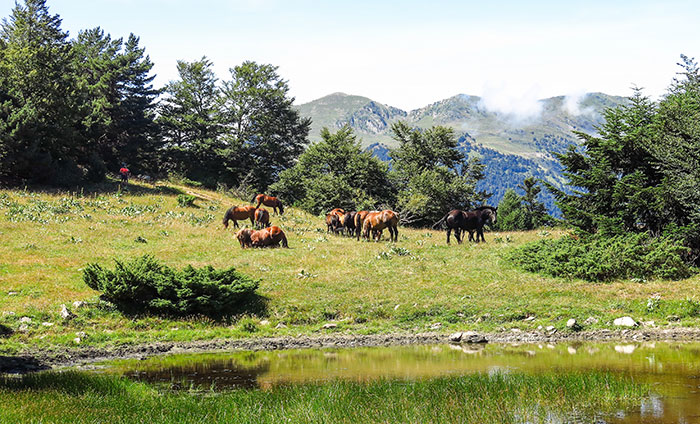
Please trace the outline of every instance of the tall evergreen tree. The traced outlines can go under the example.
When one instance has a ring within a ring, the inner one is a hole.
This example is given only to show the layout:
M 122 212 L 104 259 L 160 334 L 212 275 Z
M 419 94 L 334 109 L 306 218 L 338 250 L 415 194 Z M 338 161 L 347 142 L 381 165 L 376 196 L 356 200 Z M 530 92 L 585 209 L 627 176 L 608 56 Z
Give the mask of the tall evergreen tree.
M 223 146 L 220 139 L 221 132 L 219 106 L 219 90 L 211 61 L 204 57 L 200 60 L 192 62 L 178 61 L 177 66 L 180 79 L 169 83 L 165 88 L 166 97 L 161 103 L 159 111 L 159 122 L 168 153 L 168 168 L 185 174 L 189 178 L 201 181 L 208 181 L 208 185 L 215 185 L 216 181 L 224 176 L 224 168 L 219 153 Z
M 17 4 L 8 19 L 3 19 L 0 35 L 2 50 L 0 57 L 0 93 L 2 104 L 1 119 L 3 132 L 0 151 L 0 179 L 16 182 L 20 180 L 67 183 L 78 181 L 82 177 L 78 165 L 86 160 L 81 153 L 76 132 L 75 83 L 71 69 L 71 46 L 61 26 L 60 17 L 49 13 L 45 0 L 26 0 L 24 5 Z
M 227 170 L 238 184 L 244 182 L 258 190 L 263 190 L 277 180 L 280 172 L 293 166 L 295 160 L 303 150 L 310 127 L 310 118 L 302 119 L 292 106 L 294 99 L 288 96 L 289 89 L 286 81 L 279 76 L 275 66 L 248 61 L 231 69 L 231 80 L 224 81 L 222 93 L 222 115 L 224 130 L 224 146 L 222 153 Z

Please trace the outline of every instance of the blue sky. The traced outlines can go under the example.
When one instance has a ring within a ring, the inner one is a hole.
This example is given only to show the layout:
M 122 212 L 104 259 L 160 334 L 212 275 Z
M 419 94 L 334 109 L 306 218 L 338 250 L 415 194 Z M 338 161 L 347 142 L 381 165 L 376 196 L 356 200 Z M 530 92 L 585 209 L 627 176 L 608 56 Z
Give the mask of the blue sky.
M 483 96 L 490 108 L 526 115 L 536 99 L 557 95 L 578 95 L 589 90 L 628 96 L 633 83 L 644 88 L 650 96 L 662 95 L 675 74 L 680 53 L 700 58 L 700 2 L 671 0 L 663 2 L 635 1 L 489 1 L 310 1 L 278 0 L 48 0 L 49 9 L 63 18 L 63 28 L 75 36 L 79 30 L 100 26 L 114 37 L 126 37 L 131 32 L 141 37 L 141 42 L 155 64 L 157 86 L 176 78 L 176 60 L 195 60 L 206 54 L 214 63 L 218 76 L 228 78 L 228 69 L 248 59 L 277 65 L 299 104 L 336 91 L 361 95 L 404 109 L 413 109 L 461 93 Z M 4 0 L 0 6 L 0 16 L 8 16 L 15 2 Z

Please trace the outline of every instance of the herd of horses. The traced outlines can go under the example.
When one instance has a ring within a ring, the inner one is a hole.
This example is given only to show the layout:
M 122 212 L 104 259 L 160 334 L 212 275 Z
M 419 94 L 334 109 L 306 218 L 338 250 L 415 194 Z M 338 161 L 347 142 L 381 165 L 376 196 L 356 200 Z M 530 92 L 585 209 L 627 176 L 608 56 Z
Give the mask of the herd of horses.
M 249 219 L 254 229 L 243 228 L 237 232 L 236 237 L 240 243 L 242 248 L 255 247 L 288 247 L 288 242 L 283 230 L 277 226 L 270 226 L 270 213 L 259 206 L 264 205 L 273 208 L 273 213 L 282 215 L 284 211 L 283 204 L 278 198 L 259 193 L 250 202 L 258 205 L 234 206 L 226 211 L 223 218 L 224 228 L 228 228 L 229 221 L 233 221 L 234 228 L 238 227 L 238 221 Z M 377 241 L 381 240 L 383 230 L 388 229 L 390 241 L 394 242 L 398 241 L 398 229 L 399 217 L 397 213 L 391 210 L 373 211 L 346 211 L 341 208 L 335 208 L 326 215 L 327 232 L 331 232 L 335 234 L 345 234 L 352 237 L 370 239 Z M 445 227 L 447 235 L 447 244 L 449 244 L 452 231 L 459 244 L 463 242 L 465 232 L 469 234 L 469 241 L 480 242 L 485 242 L 483 231 L 484 226 L 495 224 L 497 216 L 497 208 L 489 206 L 482 206 L 468 212 L 457 209 L 451 211 L 433 225 L 433 228 Z

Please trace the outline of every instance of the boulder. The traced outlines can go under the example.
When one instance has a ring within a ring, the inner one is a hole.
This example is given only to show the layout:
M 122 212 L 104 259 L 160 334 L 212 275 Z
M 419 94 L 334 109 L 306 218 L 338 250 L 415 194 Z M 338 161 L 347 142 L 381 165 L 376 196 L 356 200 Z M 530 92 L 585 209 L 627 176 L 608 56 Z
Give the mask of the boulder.
M 576 320 L 572 318 L 573 319 L 569 319 L 566 324 L 567 328 L 568 328 L 573 331 L 577 331 L 581 329 L 581 327 Z
M 488 341 L 484 336 L 472 331 L 462 332 L 461 342 L 466 343 L 487 343 Z
M 636 321 L 632 318 L 628 316 L 624 317 L 621 317 L 614 320 L 613 323 L 615 326 L 630 327 L 635 327 L 638 325 Z

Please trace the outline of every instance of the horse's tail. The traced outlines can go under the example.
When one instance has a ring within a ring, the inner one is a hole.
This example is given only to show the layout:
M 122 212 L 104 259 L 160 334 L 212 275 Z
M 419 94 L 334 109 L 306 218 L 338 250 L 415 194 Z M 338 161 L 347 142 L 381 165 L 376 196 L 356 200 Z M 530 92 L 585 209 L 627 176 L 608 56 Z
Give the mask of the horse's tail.
M 282 201 L 278 199 L 277 204 L 279 210 L 281 216 L 284 212 L 284 210 L 283 206 Z
M 446 218 L 448 217 L 449 213 L 447 213 L 444 217 L 435 223 L 432 227 L 434 229 L 435 229 L 439 226 L 444 222 L 445 222 Z
M 225 230 L 228 226 L 228 223 L 230 219 L 231 219 L 230 214 L 233 208 L 234 207 L 230 207 L 225 213 L 222 222 L 224 226 Z
M 288 248 L 288 244 L 287 239 L 285 234 L 283 232 L 282 236 L 281 245 L 284 248 Z

